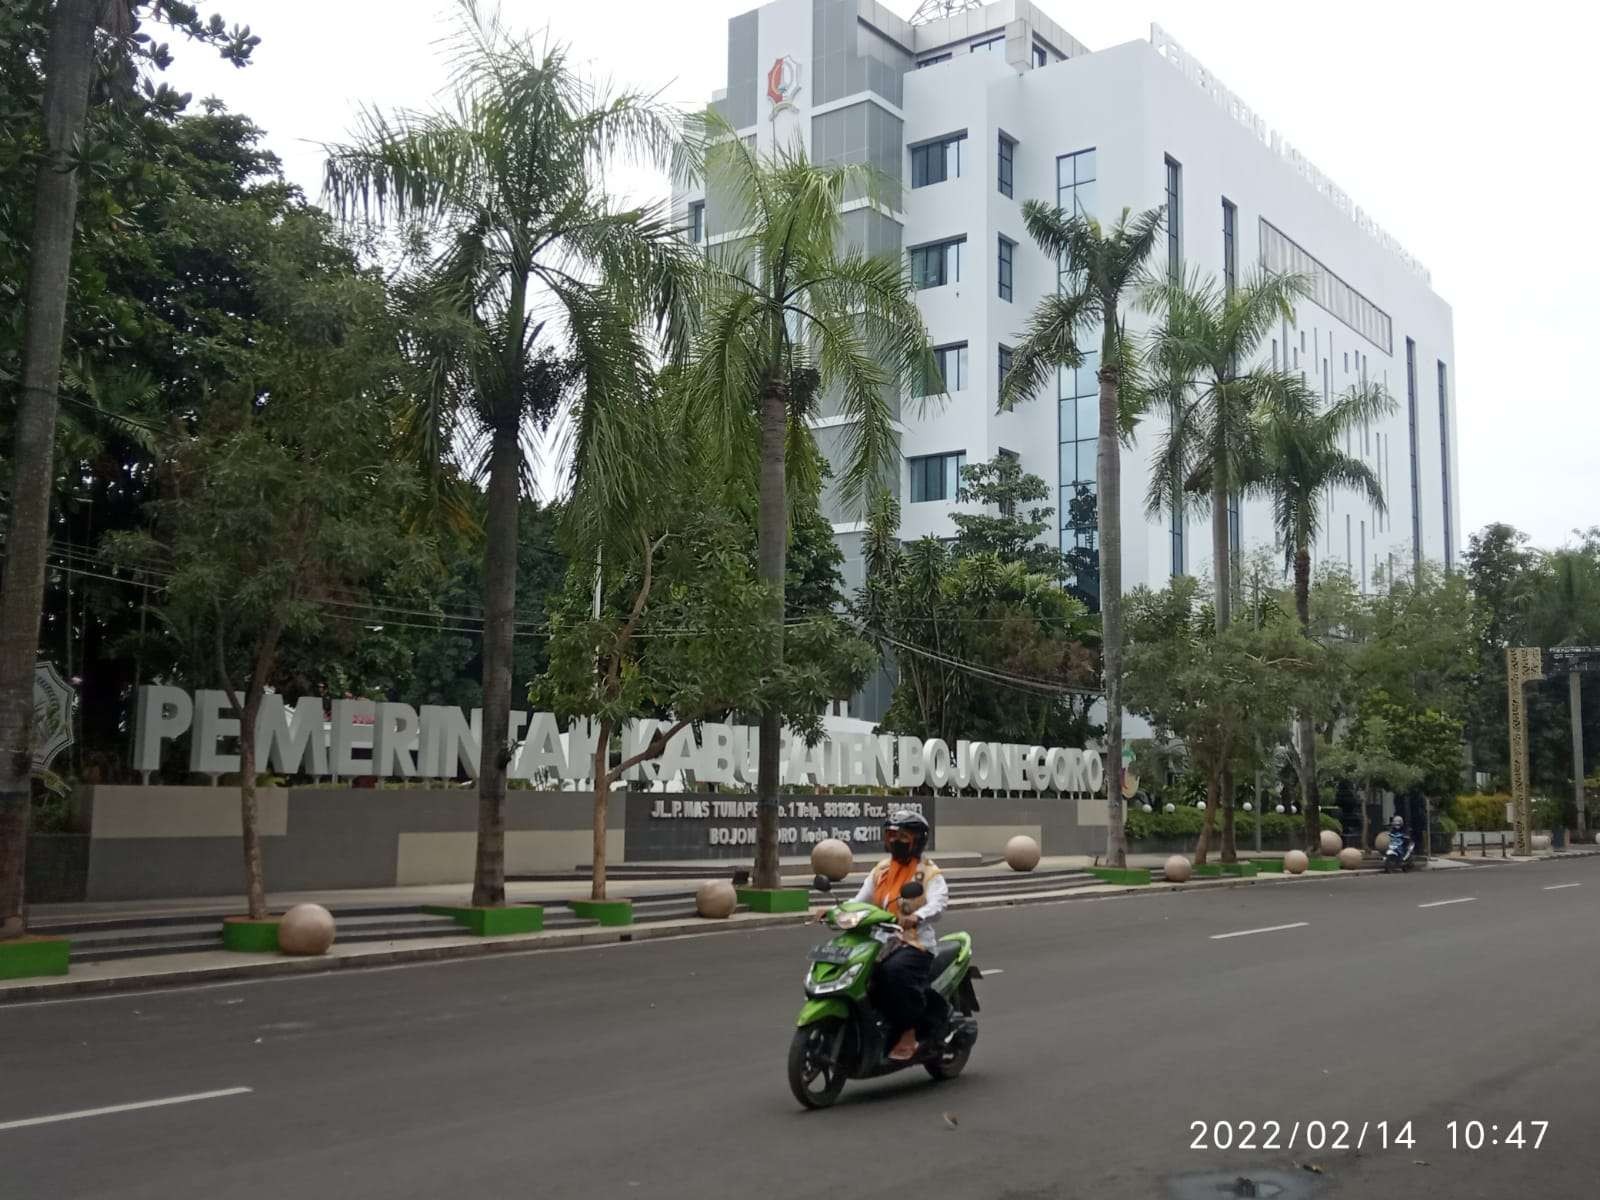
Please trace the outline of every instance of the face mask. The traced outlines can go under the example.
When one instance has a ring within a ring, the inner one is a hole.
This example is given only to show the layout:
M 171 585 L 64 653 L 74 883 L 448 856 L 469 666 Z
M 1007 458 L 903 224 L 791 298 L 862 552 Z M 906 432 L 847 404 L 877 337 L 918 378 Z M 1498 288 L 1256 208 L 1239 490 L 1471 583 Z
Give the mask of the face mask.
M 902 842 L 892 842 L 889 847 L 889 852 L 894 861 L 902 864 L 910 861 L 913 856 L 913 847 L 909 844 Z

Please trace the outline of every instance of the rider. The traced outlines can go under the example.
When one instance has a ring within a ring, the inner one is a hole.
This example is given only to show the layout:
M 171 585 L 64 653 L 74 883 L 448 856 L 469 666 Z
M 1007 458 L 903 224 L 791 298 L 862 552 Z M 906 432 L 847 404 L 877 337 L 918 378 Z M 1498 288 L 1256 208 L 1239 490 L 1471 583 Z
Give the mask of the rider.
M 1398 856 L 1404 856 L 1409 836 L 1406 831 L 1406 825 L 1403 815 L 1397 812 L 1391 817 L 1390 828 L 1390 846 Z
M 910 808 L 892 811 L 884 828 L 884 844 L 889 855 L 870 872 L 854 900 L 875 905 L 898 915 L 899 938 L 886 952 L 876 972 L 875 984 L 878 1007 L 890 1024 L 890 1035 L 898 1037 L 888 1057 L 895 1061 L 907 1061 L 917 1053 L 918 1024 L 924 1014 L 933 958 L 937 942 L 933 923 L 948 905 L 948 884 L 939 868 L 924 854 L 932 829 L 924 815 Z M 908 882 L 919 882 L 925 891 L 909 912 L 902 912 L 901 889 Z

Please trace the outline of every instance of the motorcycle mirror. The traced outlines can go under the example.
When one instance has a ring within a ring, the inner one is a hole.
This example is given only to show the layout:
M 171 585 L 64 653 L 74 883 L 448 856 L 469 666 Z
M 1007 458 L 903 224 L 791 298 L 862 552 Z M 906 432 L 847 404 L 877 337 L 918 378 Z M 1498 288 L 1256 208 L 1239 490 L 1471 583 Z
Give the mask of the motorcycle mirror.
M 813 890 L 819 891 L 825 893 L 831 892 L 832 886 L 832 882 L 825 876 L 819 873 L 813 878 L 812 885 Z
M 915 881 L 911 881 L 904 884 L 900 891 L 900 897 L 907 900 L 920 898 L 924 893 L 924 886 L 920 883 Z

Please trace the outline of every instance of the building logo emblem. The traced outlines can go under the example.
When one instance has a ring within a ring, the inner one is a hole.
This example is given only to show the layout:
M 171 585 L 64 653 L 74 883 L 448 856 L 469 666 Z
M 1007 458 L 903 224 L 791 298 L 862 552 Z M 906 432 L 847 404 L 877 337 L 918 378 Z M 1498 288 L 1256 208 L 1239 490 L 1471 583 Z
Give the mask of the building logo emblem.
M 772 115 L 795 108 L 794 102 L 801 90 L 800 77 L 801 65 L 790 56 L 783 56 L 774 62 L 767 75 L 767 94 L 772 106 Z

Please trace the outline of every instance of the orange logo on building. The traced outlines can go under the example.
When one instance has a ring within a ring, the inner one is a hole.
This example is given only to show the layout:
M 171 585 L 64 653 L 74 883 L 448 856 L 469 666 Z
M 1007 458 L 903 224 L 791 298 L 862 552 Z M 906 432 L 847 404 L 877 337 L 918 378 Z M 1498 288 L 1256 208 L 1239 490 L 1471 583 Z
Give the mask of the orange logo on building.
M 790 56 L 783 56 L 776 60 L 768 72 L 767 81 L 767 95 L 773 107 L 774 114 L 785 109 L 794 107 L 794 101 L 801 90 L 800 79 L 800 64 Z

